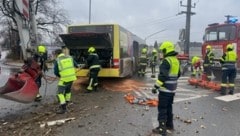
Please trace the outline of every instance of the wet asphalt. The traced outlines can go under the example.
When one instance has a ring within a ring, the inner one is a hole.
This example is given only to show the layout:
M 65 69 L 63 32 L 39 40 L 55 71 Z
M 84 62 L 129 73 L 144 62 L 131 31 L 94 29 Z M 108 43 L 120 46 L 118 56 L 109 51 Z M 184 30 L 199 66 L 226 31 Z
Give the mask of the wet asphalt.
M 83 108 L 90 107 L 89 113 L 84 115 L 84 117 L 78 117 L 75 121 L 65 124 L 60 127 L 56 128 L 56 136 L 156 136 L 151 133 L 151 129 L 157 126 L 157 108 L 139 105 L 131 105 L 124 100 L 124 96 L 127 93 L 119 92 L 113 92 L 100 90 L 99 92 L 87 94 L 89 100 L 86 104 L 81 104 Z M 180 91 L 176 93 L 175 100 L 173 106 L 175 130 L 167 134 L 170 136 L 240 136 L 240 120 L 239 116 L 240 110 L 240 99 L 228 102 L 217 100 L 216 97 L 220 96 L 218 92 L 195 87 L 188 85 L 187 77 L 181 79 L 179 86 Z M 19 115 L 24 114 L 24 112 L 29 112 L 34 110 L 36 103 L 23 104 L 4 99 L 0 99 L 0 119 L 3 120 L 8 114 Z M 45 98 L 44 101 L 52 101 L 55 99 L 56 87 L 56 83 L 50 84 L 43 83 L 43 86 L 40 91 Z M 1 64 L 0 85 L 3 86 L 7 81 L 9 75 L 19 70 L 19 67 L 7 66 Z M 153 84 L 155 79 L 151 79 L 149 74 L 139 80 L 146 82 L 149 86 L 142 90 L 146 91 L 144 96 L 152 96 L 148 87 L 149 87 Z M 240 93 L 239 87 L 236 87 L 235 93 Z M 86 97 L 86 95 L 79 96 L 79 100 L 82 97 Z M 51 75 L 52 71 L 50 70 L 47 74 Z

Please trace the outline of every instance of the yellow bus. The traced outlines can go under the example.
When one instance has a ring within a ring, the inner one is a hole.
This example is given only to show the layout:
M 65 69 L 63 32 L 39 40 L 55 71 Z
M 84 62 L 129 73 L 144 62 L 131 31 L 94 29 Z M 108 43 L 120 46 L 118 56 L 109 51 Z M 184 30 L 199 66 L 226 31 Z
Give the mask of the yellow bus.
M 123 77 L 132 76 L 137 69 L 137 63 L 139 54 L 139 50 L 143 44 L 145 46 L 145 41 L 139 37 L 117 24 L 88 24 L 84 25 L 74 25 L 68 26 L 66 34 L 60 34 L 60 36 L 65 45 L 69 50 L 69 54 L 73 57 L 76 62 L 81 65 L 85 65 L 88 54 L 87 49 L 92 46 L 95 47 L 101 63 L 101 69 L 98 76 L 101 77 Z M 87 76 L 88 70 L 87 66 L 77 72 L 77 76 Z

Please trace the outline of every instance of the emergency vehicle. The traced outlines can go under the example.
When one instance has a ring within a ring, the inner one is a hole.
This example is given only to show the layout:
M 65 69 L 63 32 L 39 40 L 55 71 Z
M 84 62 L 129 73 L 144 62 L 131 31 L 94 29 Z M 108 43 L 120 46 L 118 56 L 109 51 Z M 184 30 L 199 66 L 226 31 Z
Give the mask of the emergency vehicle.
M 221 79 L 221 65 L 219 61 L 226 49 L 227 44 L 231 43 L 234 47 L 234 49 L 236 52 L 238 56 L 237 67 L 238 71 L 240 68 L 240 24 L 237 19 L 233 18 L 228 18 L 226 22 L 222 23 L 217 23 L 209 24 L 207 28 L 205 29 L 205 33 L 203 39 L 204 41 L 202 47 L 202 54 L 203 58 L 205 57 L 206 53 L 206 46 L 208 45 L 212 46 L 213 52 L 215 56 L 214 66 L 213 64 L 212 69 L 214 75 L 217 79 Z

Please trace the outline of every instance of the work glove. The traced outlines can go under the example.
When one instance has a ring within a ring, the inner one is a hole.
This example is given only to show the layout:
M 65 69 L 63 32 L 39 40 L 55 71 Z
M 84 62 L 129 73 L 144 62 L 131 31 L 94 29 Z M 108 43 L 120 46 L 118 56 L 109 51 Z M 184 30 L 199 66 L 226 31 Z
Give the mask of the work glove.
M 158 90 L 159 87 L 155 85 L 154 86 L 152 89 L 152 93 L 155 94 L 159 91 Z
M 152 93 L 155 94 L 156 94 L 158 90 L 156 88 L 152 88 Z

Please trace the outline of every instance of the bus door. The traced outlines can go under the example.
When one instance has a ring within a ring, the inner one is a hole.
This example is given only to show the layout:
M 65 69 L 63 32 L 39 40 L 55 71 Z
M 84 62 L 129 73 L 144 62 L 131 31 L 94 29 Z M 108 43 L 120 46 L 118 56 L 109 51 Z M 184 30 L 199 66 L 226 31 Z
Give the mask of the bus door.
M 136 73 L 139 59 L 139 43 L 135 41 L 133 43 L 133 56 L 134 60 L 133 65 L 133 71 L 135 71 Z

